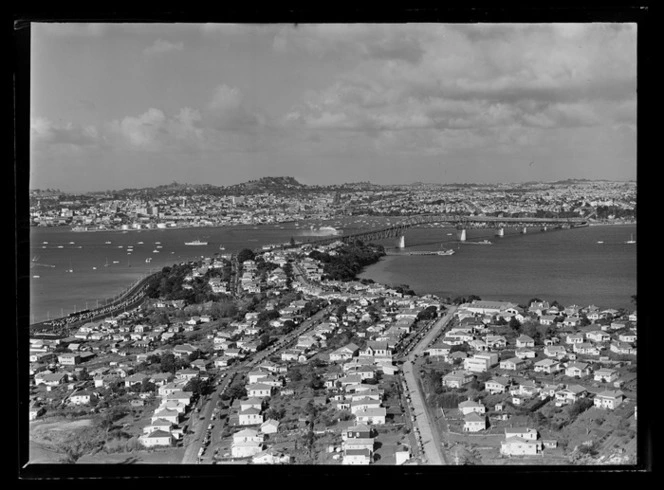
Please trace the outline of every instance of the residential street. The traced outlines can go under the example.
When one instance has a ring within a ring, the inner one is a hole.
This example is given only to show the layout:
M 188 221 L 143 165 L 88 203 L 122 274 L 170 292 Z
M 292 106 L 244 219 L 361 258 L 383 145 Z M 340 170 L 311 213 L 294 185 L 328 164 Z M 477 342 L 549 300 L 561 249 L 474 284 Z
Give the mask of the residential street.
M 447 464 L 442 448 L 442 442 L 438 433 L 435 422 L 427 409 L 423 392 L 414 372 L 413 361 L 448 323 L 456 310 L 456 306 L 450 306 L 444 316 L 438 320 L 430 330 L 411 352 L 402 367 L 412 407 L 411 411 L 415 417 L 414 426 L 419 432 L 422 443 L 427 465 L 442 465 Z

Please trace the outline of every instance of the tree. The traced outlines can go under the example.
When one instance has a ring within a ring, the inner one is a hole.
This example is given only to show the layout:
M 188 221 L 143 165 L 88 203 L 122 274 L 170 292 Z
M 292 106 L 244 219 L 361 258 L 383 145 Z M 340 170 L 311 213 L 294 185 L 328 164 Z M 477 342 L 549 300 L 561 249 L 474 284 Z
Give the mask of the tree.
M 237 260 L 241 265 L 244 261 L 249 260 L 253 260 L 255 257 L 255 253 L 250 249 L 245 248 L 238 253 L 237 258 Z
M 519 331 L 521 327 L 521 323 L 515 318 L 517 317 L 512 317 L 509 322 L 508 324 L 510 328 L 517 332 Z

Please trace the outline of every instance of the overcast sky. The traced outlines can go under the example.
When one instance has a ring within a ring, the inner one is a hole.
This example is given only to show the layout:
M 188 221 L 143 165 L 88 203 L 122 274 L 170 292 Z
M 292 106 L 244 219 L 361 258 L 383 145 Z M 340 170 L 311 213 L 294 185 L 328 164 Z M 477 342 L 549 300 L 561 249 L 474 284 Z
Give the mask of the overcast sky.
M 636 24 L 329 24 L 289 25 L 171 24 L 74 24 L 34 23 L 31 41 L 31 188 L 59 188 L 64 191 L 86 191 L 162 185 L 173 181 L 229 185 L 266 176 L 292 176 L 307 185 L 367 181 L 378 183 L 446 182 L 513 182 L 575 178 L 627 180 L 636 178 Z

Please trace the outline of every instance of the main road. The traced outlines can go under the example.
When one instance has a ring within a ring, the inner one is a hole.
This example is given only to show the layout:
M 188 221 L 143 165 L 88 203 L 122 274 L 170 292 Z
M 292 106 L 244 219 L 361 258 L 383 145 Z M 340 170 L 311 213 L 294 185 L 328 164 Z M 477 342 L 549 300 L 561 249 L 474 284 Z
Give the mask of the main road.
M 449 306 L 446 312 L 411 350 L 402 366 L 402 370 L 412 408 L 411 412 L 414 417 L 413 424 L 418 429 L 423 448 L 426 465 L 441 465 L 448 464 L 442 449 L 442 443 L 433 416 L 428 409 L 421 386 L 414 371 L 413 360 L 420 355 L 429 344 L 448 323 L 453 317 L 457 306 Z

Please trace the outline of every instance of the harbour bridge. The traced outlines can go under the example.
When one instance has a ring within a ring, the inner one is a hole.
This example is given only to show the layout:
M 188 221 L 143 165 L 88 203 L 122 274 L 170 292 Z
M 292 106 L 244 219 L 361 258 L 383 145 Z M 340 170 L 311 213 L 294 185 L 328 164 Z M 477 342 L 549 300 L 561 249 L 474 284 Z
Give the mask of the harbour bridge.
M 383 228 L 346 234 L 339 236 L 332 236 L 309 241 L 308 244 L 322 245 L 340 241 L 344 243 L 349 243 L 357 240 L 366 241 L 397 238 L 399 248 L 405 248 L 405 232 L 408 228 L 419 227 L 425 225 L 445 224 L 454 226 L 457 230 L 457 237 L 459 241 L 466 241 L 466 230 L 470 228 L 491 228 L 496 230 L 496 236 L 504 236 L 505 228 L 518 228 L 521 234 L 526 234 L 528 230 L 534 228 L 546 231 L 553 229 L 568 229 L 588 226 L 587 218 L 550 218 L 516 217 L 469 216 L 453 215 L 415 215 L 404 218 L 402 222 Z

